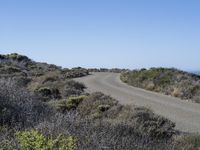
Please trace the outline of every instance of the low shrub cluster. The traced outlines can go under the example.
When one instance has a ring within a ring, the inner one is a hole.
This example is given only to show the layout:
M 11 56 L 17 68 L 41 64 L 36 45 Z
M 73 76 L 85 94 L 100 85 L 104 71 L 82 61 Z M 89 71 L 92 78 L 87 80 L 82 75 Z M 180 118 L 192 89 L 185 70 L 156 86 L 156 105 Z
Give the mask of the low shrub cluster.
M 64 78 L 61 72 L 50 72 L 49 74 L 43 75 L 39 77 L 34 78 L 28 85 L 28 89 L 33 92 L 42 96 L 44 101 L 49 101 L 53 99 L 57 99 L 57 100 L 61 99 L 65 99 L 69 97 L 70 96 L 76 96 L 81 95 L 84 91 L 85 87 L 84 84 L 76 82 L 76 81 L 66 78 Z
M 85 76 L 89 75 L 89 71 L 86 69 L 79 67 L 75 68 L 69 69 L 63 69 L 62 72 L 63 73 L 65 78 L 73 78 Z
M 66 137 L 61 134 L 58 136 L 54 138 L 52 137 L 46 137 L 38 131 L 36 130 L 33 130 L 29 131 L 21 131 L 16 133 L 16 138 L 19 143 L 19 147 L 23 150 L 75 150 L 76 146 L 76 140 L 74 137 L 70 136 Z
M 60 99 L 61 98 L 60 91 L 59 90 L 55 88 L 42 87 L 40 88 L 35 90 L 35 92 L 39 94 L 39 95 L 43 97 L 44 100 L 42 101 L 46 101 L 50 99 Z
M 1 102 L 0 109 L 0 124 L 2 125 L 6 125 L 12 127 L 18 127 L 23 128 L 31 126 L 35 124 L 39 121 L 43 119 L 43 117 L 45 117 L 52 114 L 51 109 L 44 103 L 39 100 L 39 98 L 32 94 L 24 88 L 16 86 L 15 81 L 11 80 L 0 80 L 0 104 Z
M 110 69 L 106 68 L 89 68 L 88 71 L 91 72 L 107 72 L 120 73 L 122 72 L 129 71 L 129 69 L 124 69 L 114 68 Z
M 79 94 L 83 93 L 84 89 L 85 89 L 85 85 L 81 83 L 75 82 L 77 81 L 69 80 L 67 81 L 66 82 L 64 88 L 64 89 L 63 93 L 64 97 L 68 97 L 72 95 L 76 96 L 77 95 L 81 95 Z
M 20 149 L 24 150 L 35 149 L 71 149 L 76 149 L 85 150 L 83 149 L 91 150 L 95 149 L 99 150 L 107 148 L 108 149 L 144 149 L 157 149 L 161 148 L 165 149 L 169 149 L 168 143 L 171 143 L 172 137 L 175 133 L 173 127 L 175 125 L 166 119 L 156 115 L 149 110 L 130 106 L 123 106 L 117 103 L 117 101 L 112 98 L 101 93 L 96 93 L 86 96 L 70 97 L 65 101 L 54 100 L 54 103 L 49 104 L 49 103 L 42 102 L 41 97 L 38 97 L 25 89 L 17 87 L 13 80 L 7 81 L 1 81 L 0 97 L 1 103 L 0 114 L 0 140 L 1 138 L 0 147 L 2 149 Z M 56 110 L 57 106 L 65 111 Z
M 186 135 L 178 137 L 177 138 L 175 141 L 174 148 L 174 149 L 179 150 L 199 150 L 200 148 L 200 135 L 195 134 L 193 135 Z
M 69 98 L 65 100 L 61 100 L 55 103 L 56 108 L 60 111 L 63 112 L 68 111 L 74 109 L 76 109 L 81 102 L 85 99 L 86 99 L 86 96 L 79 96 L 75 97 L 69 97 Z
M 13 54 L 1 55 L 0 54 L 0 59 L 3 60 L 12 60 L 21 62 L 22 61 L 27 61 L 25 62 L 31 61 L 28 57 L 21 55 L 20 55 L 16 53 L 11 53 Z
M 191 100 L 195 102 L 200 102 L 200 76 L 198 75 L 189 73 L 175 69 L 161 68 L 152 68 L 148 70 L 144 69 L 125 72 L 121 73 L 121 80 L 133 86 L 153 91 L 162 93 L 168 95 L 169 95 L 183 99 Z
M 97 120 L 101 119 L 109 121 L 111 123 L 115 123 L 117 124 L 122 122 L 124 123 L 131 128 L 134 128 L 142 135 L 155 138 L 161 138 L 165 139 L 170 138 L 174 133 L 175 135 L 175 129 L 174 131 L 175 124 L 169 120 L 155 114 L 150 110 L 146 108 L 142 107 L 128 106 L 123 106 L 119 104 L 113 99 L 112 98 L 101 93 L 94 93 L 89 96 L 85 98 L 83 102 L 82 102 L 78 105 L 77 110 L 82 117 L 85 117 Z
M 80 67 L 69 69 L 66 68 L 62 69 L 61 67 L 51 64 L 36 62 L 30 59 L 26 56 L 21 55 L 14 53 L 12 54 L 4 55 L 0 55 L 0 77 L 9 77 L 7 78 L 19 76 L 22 77 L 27 77 L 32 79 L 32 84 L 36 84 L 33 82 L 40 80 L 40 81 L 43 80 L 43 83 L 47 82 L 51 82 L 64 79 L 69 79 L 78 77 L 85 76 L 89 74 L 88 70 Z M 35 79 L 36 77 L 37 79 L 37 80 Z

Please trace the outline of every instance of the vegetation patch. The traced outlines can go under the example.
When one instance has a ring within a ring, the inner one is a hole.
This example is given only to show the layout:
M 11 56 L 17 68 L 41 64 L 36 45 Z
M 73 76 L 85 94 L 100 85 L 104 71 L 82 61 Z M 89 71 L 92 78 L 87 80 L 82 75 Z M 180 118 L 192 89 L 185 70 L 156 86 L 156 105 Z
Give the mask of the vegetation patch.
M 94 93 L 89 96 L 85 99 L 83 103 L 80 104 L 78 108 L 77 109 L 79 113 L 80 111 L 80 115 L 85 116 L 93 116 L 94 114 L 97 115 L 97 114 L 102 117 L 102 114 L 106 111 L 113 106 L 117 105 L 118 103 L 117 101 L 110 97 L 103 94 L 104 93 L 97 92 L 95 93 Z
M 176 141 L 175 139 L 174 149 L 179 150 L 199 150 L 200 148 L 200 135 L 195 134 L 197 135 L 186 135 L 177 137 Z
M 166 118 L 158 115 L 145 107 L 129 106 L 120 105 L 116 100 L 111 97 L 99 92 L 88 94 L 84 93 L 85 85 L 72 80 L 71 78 L 88 75 L 88 70 L 82 68 L 64 69 L 58 66 L 45 63 L 35 62 L 28 58 L 17 54 L 0 55 L 0 69 L 5 69 L 12 68 L 8 73 L 0 72 L 0 150 L 11 150 L 15 149 L 20 150 L 98 150 L 106 149 L 113 150 L 139 150 L 160 149 L 164 150 L 189 149 L 199 149 L 199 135 L 179 136 L 174 128 L 175 124 Z M 193 95 L 198 99 L 199 87 L 199 76 L 191 76 L 183 72 L 174 76 L 177 70 L 154 69 L 150 71 L 144 69 L 140 71 L 123 73 L 121 77 L 128 83 L 132 83 L 142 87 L 148 87 L 149 90 L 167 92 L 173 91 L 174 95 L 186 97 Z M 169 87 L 177 82 L 182 82 L 174 87 Z M 191 77 L 195 82 L 195 87 L 193 82 L 189 82 Z M 113 70 L 120 73 L 123 70 Z M 105 68 L 100 70 L 107 71 Z
M 52 99 L 57 99 L 61 98 L 59 90 L 55 88 L 43 87 L 40 88 L 35 90 L 35 92 L 39 94 L 43 97 L 44 101 Z
M 83 100 L 87 98 L 86 96 L 78 96 L 76 97 L 70 97 L 66 100 L 62 100 L 57 102 L 56 105 L 57 109 L 63 112 L 65 112 L 67 109 L 68 111 L 72 109 L 76 109 L 78 106 Z
M 200 98 L 200 76 L 198 75 L 193 74 L 185 72 L 172 68 L 152 68 L 148 70 L 144 69 L 131 71 L 123 72 L 120 77 L 122 81 L 136 87 L 142 88 L 144 89 L 153 91 L 176 97 L 178 97 L 182 99 L 189 99 L 193 101 L 198 103 Z
M 46 137 L 38 131 L 36 130 L 33 130 L 29 131 L 25 131 L 17 132 L 16 135 L 17 139 L 19 143 L 20 148 L 23 150 L 75 150 L 76 146 L 76 140 L 74 137 L 70 136 L 67 137 L 61 134 L 58 136 L 54 138 L 52 136 L 50 137 Z
M 174 130 L 175 124 L 171 121 L 163 117 L 159 116 L 155 114 L 150 110 L 147 110 L 149 109 L 142 107 L 138 107 L 140 108 L 135 108 L 135 114 L 133 115 L 134 117 L 134 123 L 143 134 L 146 134 L 151 137 L 156 138 L 170 138 L 175 132 Z
M 89 71 L 86 69 L 79 67 L 75 68 L 69 69 L 63 69 L 62 72 L 65 78 L 73 78 L 80 77 L 84 76 L 89 75 Z
M 108 110 L 109 110 L 110 106 L 111 105 L 100 105 L 99 104 L 98 109 L 100 112 L 104 112 Z
M 75 81 L 71 80 L 69 80 L 65 82 L 63 93 L 64 97 L 74 96 L 79 95 L 82 93 L 83 93 L 84 89 L 85 89 L 85 85 L 81 83 L 79 83 Z

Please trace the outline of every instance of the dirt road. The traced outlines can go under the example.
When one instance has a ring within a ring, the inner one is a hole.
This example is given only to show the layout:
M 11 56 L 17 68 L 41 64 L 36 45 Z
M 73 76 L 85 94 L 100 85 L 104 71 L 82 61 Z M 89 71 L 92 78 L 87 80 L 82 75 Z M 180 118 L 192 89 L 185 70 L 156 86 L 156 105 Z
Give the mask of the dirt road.
M 196 104 L 191 102 L 184 101 L 179 99 L 148 91 L 130 86 L 122 82 L 119 77 L 120 75 L 116 73 L 92 73 L 92 75 L 76 79 L 77 81 L 85 83 L 87 87 L 87 92 L 91 92 L 100 91 L 113 97 L 119 101 L 119 103 L 124 104 L 134 104 L 140 106 L 145 106 L 150 108 L 156 113 L 163 116 L 168 118 L 176 123 L 176 128 L 182 131 L 187 132 L 192 132 L 196 133 L 199 132 L 200 134 L 200 104 Z

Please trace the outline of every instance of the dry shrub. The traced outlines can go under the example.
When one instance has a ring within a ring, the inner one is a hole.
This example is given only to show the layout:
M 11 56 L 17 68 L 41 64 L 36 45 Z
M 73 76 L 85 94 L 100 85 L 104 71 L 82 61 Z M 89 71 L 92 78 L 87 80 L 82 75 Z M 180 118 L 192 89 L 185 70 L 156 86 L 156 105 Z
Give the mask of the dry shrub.
M 151 82 L 147 84 L 146 87 L 147 90 L 153 91 L 155 87 L 155 84 L 152 82 Z
M 174 144 L 174 149 L 177 150 L 199 150 L 200 148 L 200 135 L 196 135 L 198 134 L 194 135 L 186 135 L 177 137 Z
M 28 126 L 32 126 L 45 116 L 46 117 L 50 115 L 51 115 L 51 109 L 45 104 L 40 101 L 39 98 L 34 95 L 26 90 L 25 88 L 19 87 L 16 84 L 12 79 L 6 79 L 8 80 L 3 79 L 5 80 L 0 80 L 0 104 L 1 102 L 0 109 L 0 125 L 8 125 L 12 127 L 18 126 L 21 128 L 27 127 Z
M 85 86 L 84 84 L 77 82 L 73 80 L 69 80 L 65 82 L 65 84 L 63 92 L 63 97 L 75 96 L 79 95 L 84 92 Z
M 79 111 L 81 115 L 86 116 L 92 115 L 100 113 L 99 111 L 99 107 L 103 105 L 109 105 L 111 107 L 117 104 L 117 101 L 110 97 L 103 94 L 104 93 L 97 92 L 95 93 L 94 93 L 87 97 L 83 102 L 83 103 L 80 104 L 77 110 L 78 110 L 78 113 Z
M 181 93 L 179 89 L 178 88 L 174 88 L 173 93 L 172 91 L 172 96 L 176 97 L 180 97 L 181 95 Z
M 143 69 L 139 70 L 135 70 L 126 72 L 122 72 L 120 77 L 122 81 L 131 85 L 137 87 L 161 93 L 168 95 L 170 95 L 183 99 L 190 99 L 195 102 L 199 102 L 200 101 L 195 98 L 200 95 L 200 75 L 198 75 L 186 72 L 172 68 L 150 68 L 152 69 L 145 70 Z

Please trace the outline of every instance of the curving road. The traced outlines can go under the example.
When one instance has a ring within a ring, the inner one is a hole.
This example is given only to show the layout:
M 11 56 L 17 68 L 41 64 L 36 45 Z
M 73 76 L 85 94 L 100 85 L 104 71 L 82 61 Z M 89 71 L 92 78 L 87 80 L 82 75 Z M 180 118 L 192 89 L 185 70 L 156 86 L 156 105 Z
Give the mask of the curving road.
M 109 95 L 113 97 L 119 101 L 119 103 L 124 104 L 134 104 L 140 106 L 145 106 L 150 108 L 156 113 L 163 116 L 168 118 L 176 123 L 176 128 L 181 131 L 186 132 L 195 133 L 199 132 L 200 134 L 200 104 L 196 104 L 191 102 L 184 101 L 179 99 L 164 95 L 148 91 L 130 86 L 122 82 L 119 78 L 120 74 L 114 73 L 91 73 L 93 74 L 85 77 L 74 79 L 77 81 L 85 83 L 87 87 L 87 92 L 90 92 L 88 93 L 99 91 Z

